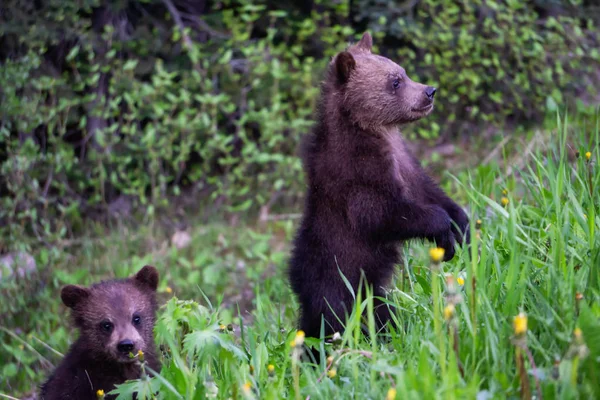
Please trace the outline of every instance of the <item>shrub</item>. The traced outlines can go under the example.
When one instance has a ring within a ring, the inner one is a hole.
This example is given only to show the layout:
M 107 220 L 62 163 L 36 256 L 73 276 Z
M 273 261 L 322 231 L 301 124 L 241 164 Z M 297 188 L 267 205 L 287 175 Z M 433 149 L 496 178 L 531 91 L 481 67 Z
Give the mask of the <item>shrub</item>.
M 302 179 L 301 164 L 295 153 L 299 137 L 310 128 L 320 72 L 327 60 L 305 56 L 303 47 L 317 31 L 339 47 L 351 31 L 338 26 L 319 28 L 309 20 L 292 23 L 284 32 L 276 29 L 286 17 L 286 12 L 267 12 L 264 6 L 247 6 L 214 11 L 225 34 L 214 33 L 212 40 L 200 40 L 192 29 L 174 23 L 168 34 L 144 25 L 132 26 L 126 10 L 105 16 L 106 10 L 87 12 L 85 7 L 48 14 L 56 22 L 64 19 L 64 11 L 79 16 L 81 30 L 57 44 L 61 49 L 50 52 L 29 34 L 21 32 L 29 47 L 24 54 L 6 59 L 0 77 L 2 101 L 2 123 L 0 127 L 0 193 L 2 204 L 0 216 L 5 235 L 12 243 L 25 234 L 52 241 L 78 227 L 83 217 L 110 210 L 120 197 L 133 200 L 133 209 L 152 215 L 158 207 L 167 206 L 169 197 L 181 194 L 182 188 L 207 189 L 213 199 L 220 198 L 229 211 L 245 211 L 259 205 L 270 204 L 283 192 L 292 197 L 296 196 Z M 253 37 L 257 20 L 267 17 L 263 35 Z M 97 36 L 88 29 L 101 16 L 106 20 Z M 58 60 L 49 58 L 57 53 L 63 54 Z M 58 64 L 61 74 L 50 71 Z

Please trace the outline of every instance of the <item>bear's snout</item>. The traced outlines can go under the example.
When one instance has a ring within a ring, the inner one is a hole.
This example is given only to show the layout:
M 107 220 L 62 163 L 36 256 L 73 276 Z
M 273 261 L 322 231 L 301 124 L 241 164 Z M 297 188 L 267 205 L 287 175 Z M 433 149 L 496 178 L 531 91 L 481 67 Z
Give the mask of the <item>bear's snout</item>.
M 133 351 L 135 346 L 133 341 L 129 339 L 125 339 L 118 343 L 117 348 L 117 350 L 121 353 L 126 355 Z
M 434 87 L 428 86 L 425 91 L 426 94 L 429 100 L 433 100 L 436 92 L 438 90 Z

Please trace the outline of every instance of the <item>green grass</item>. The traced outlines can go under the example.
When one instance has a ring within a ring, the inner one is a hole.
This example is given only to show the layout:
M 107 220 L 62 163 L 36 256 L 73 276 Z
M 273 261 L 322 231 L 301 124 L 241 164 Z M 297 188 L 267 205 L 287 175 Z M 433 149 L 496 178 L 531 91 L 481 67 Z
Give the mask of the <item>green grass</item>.
M 213 223 L 193 226 L 190 246 L 180 250 L 170 244 L 168 236 L 157 225 L 134 229 L 122 226 L 109 233 L 99 232 L 76 243 L 39 251 L 37 257 L 43 271 L 31 279 L 2 286 L 2 307 L 0 365 L 0 392 L 18 397 L 32 390 L 58 362 L 75 335 L 68 327 L 58 293 L 62 285 L 70 283 L 88 284 L 99 279 L 130 275 L 145 264 L 153 264 L 161 271 L 160 296 L 163 302 L 155 332 L 157 341 L 163 348 L 163 367 L 158 378 L 149 370 L 147 378 L 120 386 L 125 400 L 132 389 L 145 393 L 158 389 L 163 399 L 244 398 L 279 399 L 331 399 L 335 398 L 384 399 L 393 387 L 397 399 L 519 398 L 528 394 L 546 399 L 600 398 L 600 133 L 597 125 L 571 124 L 559 119 L 552 129 L 532 135 L 537 141 L 511 146 L 511 153 L 503 153 L 503 161 L 465 170 L 443 180 L 454 188 L 453 196 L 468 203 L 473 222 L 481 220 L 480 229 L 472 228 L 472 248 L 459 251 L 454 259 L 437 267 L 429 262 L 428 244 L 411 243 L 387 299 L 397 307 L 398 331 L 376 336 L 370 308 L 372 298 L 359 299 L 339 343 L 323 345 L 333 364 L 323 358 L 315 367 L 291 342 L 296 339 L 295 325 L 297 304 L 288 287 L 285 271 L 288 252 L 297 221 L 281 221 L 258 226 L 249 223 L 234 227 Z M 514 335 L 513 318 L 522 311 L 527 316 L 528 328 L 524 336 Z M 443 308 L 456 302 L 455 313 L 446 321 Z M 464 285 L 447 281 L 447 275 L 464 280 Z M 574 340 L 575 328 L 581 328 L 582 339 Z M 361 323 L 366 325 L 370 334 L 361 334 Z M 306 339 L 306 344 L 322 345 Z M 504 207 L 501 198 L 510 200 Z

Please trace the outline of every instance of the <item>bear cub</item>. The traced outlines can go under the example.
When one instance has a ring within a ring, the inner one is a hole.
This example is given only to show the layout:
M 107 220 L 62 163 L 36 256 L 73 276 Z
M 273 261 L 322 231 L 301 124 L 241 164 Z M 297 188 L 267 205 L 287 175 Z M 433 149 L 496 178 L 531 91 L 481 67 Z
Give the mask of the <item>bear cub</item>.
M 351 313 L 354 298 L 339 274 L 340 269 L 356 292 L 363 273 L 375 296 L 384 297 L 386 287 L 391 281 L 395 264 L 400 262 L 399 244 L 410 239 L 427 239 L 445 249 L 445 261 L 454 257 L 456 242 L 468 242 L 468 217 L 461 207 L 449 198 L 424 171 L 416 157 L 410 153 L 397 127 L 429 115 L 434 106 L 435 88 L 412 81 L 403 68 L 387 58 L 372 53 L 372 37 L 366 32 L 360 41 L 334 57 L 330 63 L 321 90 L 315 125 L 311 133 L 303 139 L 303 163 L 307 179 L 307 189 L 302 220 L 294 240 L 289 266 L 290 283 L 301 305 L 299 326 L 309 337 L 320 337 L 322 319 L 326 336 L 342 330 L 345 313 Z M 387 306 L 376 300 L 375 311 L 379 327 L 383 327 L 391 317 Z
M 131 358 L 130 353 L 135 356 L 141 350 L 149 367 L 158 373 L 160 366 L 157 358 L 153 335 L 157 306 L 156 294 L 159 278 L 157 270 L 151 266 L 145 266 L 136 274 L 130 278 L 104 281 L 95 284 L 88 288 L 72 285 L 65 286 L 61 292 L 61 298 L 64 304 L 71 309 L 74 324 L 80 332 L 79 337 L 57 368 L 41 388 L 41 399 L 48 400 L 62 399 L 95 400 L 98 389 L 107 393 L 114 389 L 116 384 L 140 377 L 141 369 L 136 357 Z M 107 400 L 115 397 L 106 395 Z

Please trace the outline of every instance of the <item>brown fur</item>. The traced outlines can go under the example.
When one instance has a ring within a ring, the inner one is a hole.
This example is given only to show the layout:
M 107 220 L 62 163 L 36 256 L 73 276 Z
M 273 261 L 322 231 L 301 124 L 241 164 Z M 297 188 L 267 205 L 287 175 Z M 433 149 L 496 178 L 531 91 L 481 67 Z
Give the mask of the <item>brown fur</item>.
M 400 261 L 399 245 L 404 241 L 415 238 L 430 239 L 446 249 L 446 260 L 453 258 L 455 240 L 461 240 L 467 231 L 468 219 L 464 211 L 445 194 L 424 171 L 403 141 L 397 126 L 424 117 L 432 111 L 435 89 L 411 80 L 403 68 L 388 59 L 371 53 L 372 39 L 367 32 L 358 43 L 337 55 L 330 64 L 322 90 L 316 125 L 312 133 L 305 138 L 303 159 L 308 181 L 303 219 L 294 242 L 289 271 L 292 287 L 301 304 L 300 328 L 309 336 L 319 337 L 323 317 L 325 335 L 342 330 L 345 313 L 350 313 L 353 300 L 338 271 L 338 266 L 356 293 L 362 272 L 377 296 L 383 296 L 393 274 L 394 265 Z M 378 302 L 376 311 L 380 327 L 390 319 L 389 310 Z
M 158 282 L 158 273 L 153 266 L 145 266 L 135 276 L 125 279 L 100 282 L 88 288 L 72 285 L 65 286 L 60 293 L 64 304 L 71 309 L 74 325 L 80 330 L 80 335 L 63 360 L 41 389 L 41 399 L 49 400 L 60 399 L 96 399 L 96 392 L 100 389 L 107 393 L 126 380 L 139 378 L 141 370 L 138 360 L 129 358 L 129 353 L 136 355 L 139 350 L 144 351 L 144 357 L 150 367 L 158 372 L 159 368 L 153 336 L 157 308 L 156 293 Z M 106 395 L 107 400 L 115 397 Z

